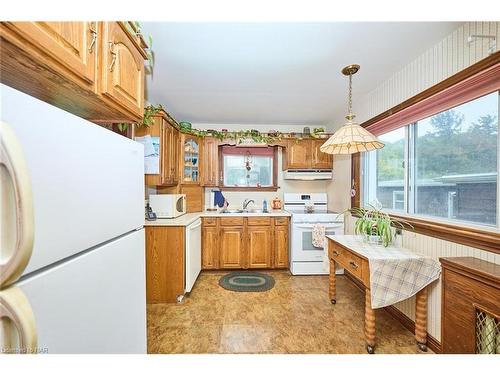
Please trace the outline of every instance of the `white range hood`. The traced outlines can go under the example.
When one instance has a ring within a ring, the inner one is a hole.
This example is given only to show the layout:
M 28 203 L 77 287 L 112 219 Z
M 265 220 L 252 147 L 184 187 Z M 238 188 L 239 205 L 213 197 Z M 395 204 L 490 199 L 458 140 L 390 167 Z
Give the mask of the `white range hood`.
M 284 171 L 284 179 L 289 180 L 310 180 L 308 181 L 317 180 L 331 180 L 333 176 L 332 170 L 328 169 L 320 169 L 316 170 L 308 169 L 304 169 L 302 170 L 290 170 Z

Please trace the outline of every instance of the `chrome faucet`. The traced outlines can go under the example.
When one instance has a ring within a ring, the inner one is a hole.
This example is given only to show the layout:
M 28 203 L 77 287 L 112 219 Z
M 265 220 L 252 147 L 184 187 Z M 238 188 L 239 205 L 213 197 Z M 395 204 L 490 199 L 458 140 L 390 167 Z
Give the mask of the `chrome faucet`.
M 249 199 L 245 199 L 243 203 L 243 210 L 246 210 L 249 204 L 251 203 L 255 203 L 254 200 Z

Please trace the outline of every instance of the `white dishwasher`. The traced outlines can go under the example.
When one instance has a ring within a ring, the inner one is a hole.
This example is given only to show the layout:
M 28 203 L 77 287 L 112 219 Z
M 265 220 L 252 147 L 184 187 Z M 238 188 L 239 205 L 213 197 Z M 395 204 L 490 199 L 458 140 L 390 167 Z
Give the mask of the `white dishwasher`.
M 191 291 L 201 270 L 201 219 L 198 219 L 186 227 L 185 264 L 186 265 L 185 272 L 185 291 L 186 293 Z

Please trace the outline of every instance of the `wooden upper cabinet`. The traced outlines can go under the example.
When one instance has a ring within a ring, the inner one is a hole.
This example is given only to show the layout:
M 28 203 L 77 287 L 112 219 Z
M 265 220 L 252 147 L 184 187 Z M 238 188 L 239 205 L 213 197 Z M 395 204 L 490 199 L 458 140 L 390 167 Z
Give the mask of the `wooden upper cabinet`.
M 312 164 L 312 168 L 319 169 L 333 169 L 333 158 L 331 154 L 324 153 L 319 148 L 325 143 L 326 139 L 322 139 L 320 140 L 314 140 L 310 141 L 311 143 Z
M 246 265 L 244 261 L 245 256 L 244 235 L 244 227 L 221 227 L 219 239 L 219 248 L 220 252 L 219 257 L 219 264 L 220 268 L 246 268 Z
M 5 84 L 83 118 L 100 123 L 138 122 L 143 118 L 144 90 L 144 81 L 145 77 L 144 64 L 147 56 L 140 37 L 127 30 L 124 22 L 0 22 L 0 81 Z
M 179 169 L 180 147 L 180 142 L 181 136 L 179 130 L 171 125 L 172 131 L 172 140 L 170 145 L 171 155 L 171 164 L 170 162 L 171 177 L 170 181 L 172 185 L 177 185 L 179 181 Z
M 290 140 L 287 143 L 283 153 L 283 170 L 294 169 L 333 169 L 333 160 L 332 155 L 327 154 L 320 151 L 320 146 L 327 140 L 321 139 L 307 139 L 298 141 Z
M 8 23 L 8 27 L 21 35 L 30 43 L 45 53 L 65 71 L 80 81 L 81 84 L 95 91 L 96 76 L 97 40 L 97 22 L 15 22 L 13 23 Z
M 201 165 L 202 170 L 201 173 L 201 181 L 203 186 L 218 186 L 218 175 L 219 169 L 218 150 L 219 142 L 217 138 L 211 137 L 205 137 L 203 141 L 203 145 Z
M 248 268 L 270 268 L 272 264 L 271 256 L 272 252 L 272 227 L 270 226 L 255 227 L 249 226 L 247 230 L 248 232 L 248 239 L 247 243 L 248 249 Z
M 103 23 L 101 66 L 102 81 L 101 90 L 102 94 L 128 110 L 132 113 L 142 117 L 144 104 L 144 58 L 120 23 L 112 22 Z
M 289 231 L 288 226 L 275 226 L 274 235 L 274 268 L 289 268 L 289 246 L 288 237 Z
M 178 180 L 178 172 L 179 136 L 179 131 L 168 122 L 165 113 L 161 112 L 153 117 L 154 123 L 149 127 L 139 127 L 135 129 L 135 136 L 141 137 L 148 135 L 159 139 L 159 154 L 160 156 L 158 173 L 145 175 L 145 184 L 151 186 L 173 186 L 177 184 Z
M 181 134 L 181 141 L 180 143 L 181 153 L 179 166 L 180 170 L 180 184 L 193 184 L 200 185 L 200 157 L 202 154 L 202 144 L 199 137 L 186 134 Z
M 307 169 L 311 167 L 311 149 L 309 141 L 297 141 L 292 140 L 287 142 L 287 146 L 285 151 L 286 155 L 286 161 L 287 169 Z

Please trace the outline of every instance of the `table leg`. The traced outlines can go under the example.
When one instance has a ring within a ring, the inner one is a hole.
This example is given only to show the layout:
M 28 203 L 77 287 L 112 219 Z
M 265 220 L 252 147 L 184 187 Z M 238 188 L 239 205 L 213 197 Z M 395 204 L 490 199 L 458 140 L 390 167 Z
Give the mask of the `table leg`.
M 415 323 L 415 336 L 417 344 L 419 349 L 423 351 L 427 351 L 427 295 L 428 297 L 427 286 L 416 294 Z
M 336 280 L 335 267 L 335 263 L 333 259 L 330 259 L 329 283 L 329 297 L 332 304 L 336 304 Z
M 374 350 L 376 337 L 375 320 L 375 312 L 371 306 L 371 291 L 367 288 L 365 291 L 365 329 L 366 347 L 368 354 L 373 354 Z

